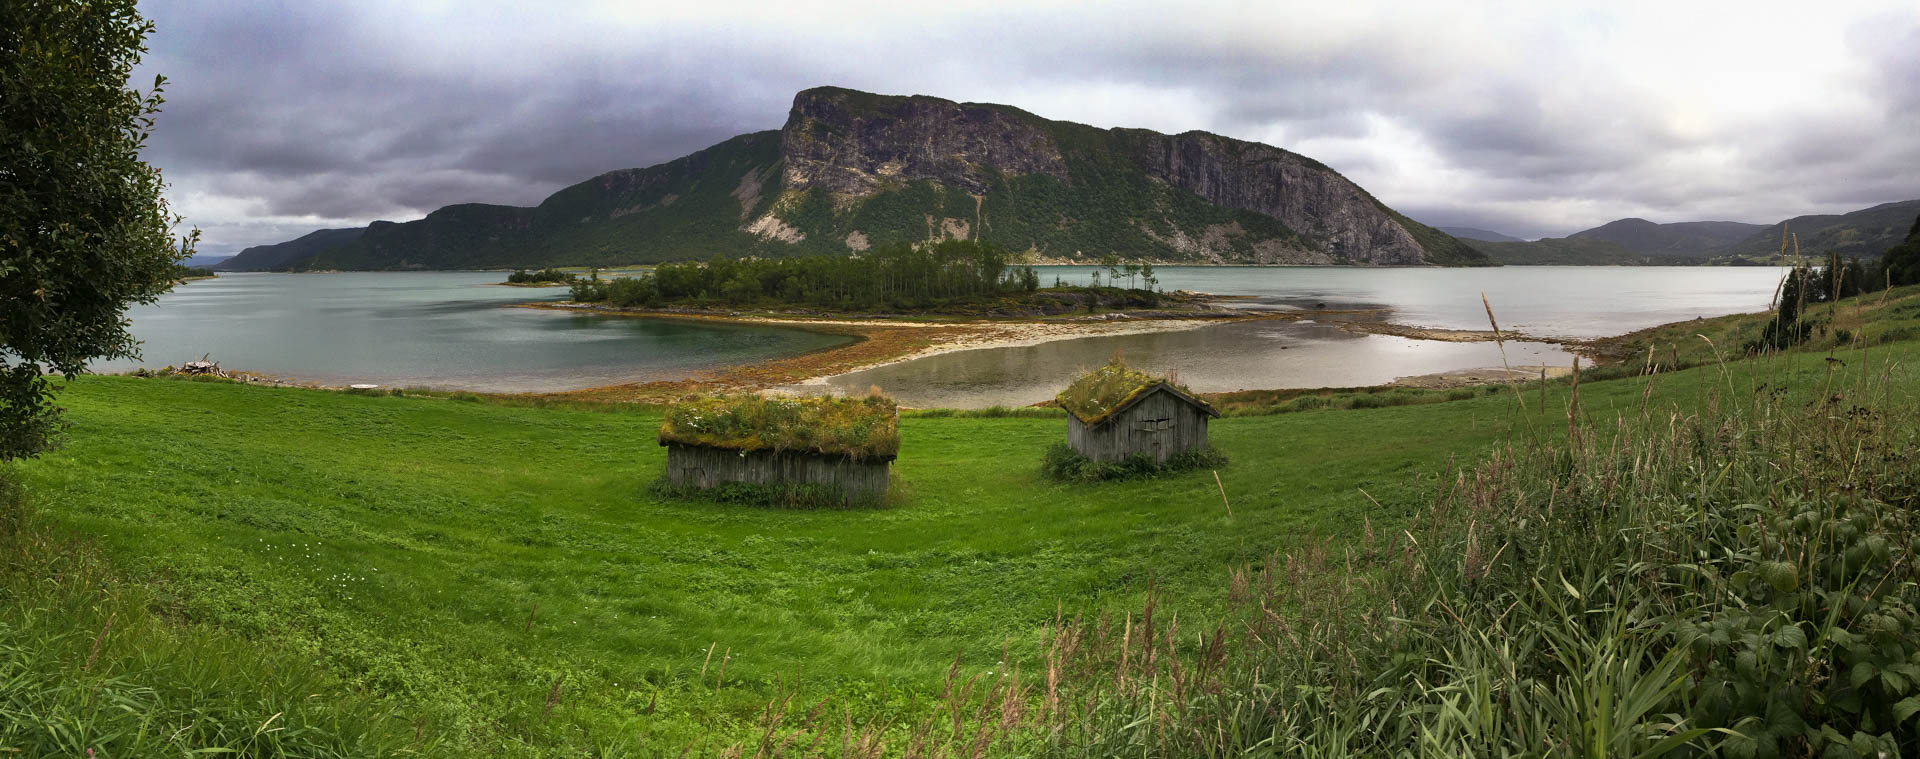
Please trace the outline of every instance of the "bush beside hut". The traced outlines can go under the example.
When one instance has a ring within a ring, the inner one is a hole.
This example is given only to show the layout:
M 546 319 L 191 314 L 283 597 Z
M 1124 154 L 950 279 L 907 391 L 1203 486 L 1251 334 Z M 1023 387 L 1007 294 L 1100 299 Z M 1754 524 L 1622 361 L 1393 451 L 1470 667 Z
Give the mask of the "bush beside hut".
M 741 394 L 689 398 L 669 408 L 659 430 L 659 443 L 669 449 L 665 485 L 670 491 L 701 491 L 727 501 L 754 501 L 787 506 L 859 506 L 885 503 L 889 488 L 889 469 L 899 450 L 898 413 L 895 403 L 885 396 L 788 398 Z

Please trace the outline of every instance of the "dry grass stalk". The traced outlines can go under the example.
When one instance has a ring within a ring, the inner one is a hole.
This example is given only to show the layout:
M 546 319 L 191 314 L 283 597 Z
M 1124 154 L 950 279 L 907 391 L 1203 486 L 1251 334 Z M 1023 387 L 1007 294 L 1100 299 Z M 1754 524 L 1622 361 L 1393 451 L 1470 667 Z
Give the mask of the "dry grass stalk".
M 82 668 L 82 672 L 88 672 L 95 663 L 100 652 L 104 641 L 111 629 L 118 611 L 109 614 L 102 627 L 93 642 L 88 656 Z
M 543 718 L 549 716 L 555 707 L 561 702 L 562 696 L 562 684 L 566 675 L 562 674 L 555 679 L 550 688 L 549 692 L 546 697 L 543 712 Z

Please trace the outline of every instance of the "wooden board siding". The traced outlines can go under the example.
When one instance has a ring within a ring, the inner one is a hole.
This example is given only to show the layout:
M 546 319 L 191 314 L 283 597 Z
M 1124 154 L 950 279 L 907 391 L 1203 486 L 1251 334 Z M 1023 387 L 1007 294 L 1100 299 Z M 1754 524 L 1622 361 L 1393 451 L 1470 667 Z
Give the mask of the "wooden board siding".
M 1141 454 L 1163 461 L 1179 453 L 1204 447 L 1208 444 L 1207 431 L 1208 414 L 1172 393 L 1163 391 L 1155 391 L 1097 425 L 1088 426 L 1072 415 L 1068 416 L 1070 446 L 1083 455 L 1096 461 L 1114 461 Z
M 888 489 L 889 462 L 881 460 L 855 462 L 847 458 L 788 452 L 755 451 L 745 452 L 708 447 L 670 444 L 668 448 L 667 475 L 671 486 L 709 489 L 734 482 L 761 485 L 804 484 L 831 487 L 844 493 L 848 503 L 877 502 L 884 500 Z

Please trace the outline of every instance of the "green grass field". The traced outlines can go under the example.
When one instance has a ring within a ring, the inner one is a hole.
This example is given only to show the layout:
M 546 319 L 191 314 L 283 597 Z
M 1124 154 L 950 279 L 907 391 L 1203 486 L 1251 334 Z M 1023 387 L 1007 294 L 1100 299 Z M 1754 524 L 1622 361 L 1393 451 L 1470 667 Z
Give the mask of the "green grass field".
M 1434 404 L 1228 418 L 1213 423 L 1213 444 L 1232 458 L 1219 472 L 1233 515 L 1208 471 L 1143 481 L 1061 486 L 1040 475 L 1042 452 L 1065 435 L 1064 418 L 906 417 L 896 473 L 908 491 L 903 506 L 882 510 L 772 510 L 648 496 L 664 462 L 656 414 L 642 409 L 574 410 L 159 379 L 88 377 L 67 385 L 60 398 L 73 425 L 65 448 L 4 473 L 23 486 L 36 529 L 90 547 L 118 581 L 141 589 L 132 616 L 212 641 L 209 650 L 274 667 L 314 670 L 315 690 L 378 702 L 394 729 L 457 754 L 570 755 L 725 746 L 748 735 L 769 701 L 794 688 L 800 705 L 826 700 L 854 720 L 911 722 L 926 715 L 954 661 L 967 676 L 1034 666 L 1055 615 L 1138 607 L 1152 582 L 1165 608 L 1199 624 L 1228 601 L 1227 571 L 1285 548 L 1395 531 L 1428 502 L 1441 475 L 1504 441 L 1565 427 L 1567 383 L 1525 388 L 1519 403 L 1507 389 Z M 1661 375 L 1652 387 L 1654 408 L 1695 408 L 1709 389 L 1785 384 L 1804 391 L 1835 380 L 1825 354 L 1809 353 Z M 1900 341 L 1837 353 L 1857 374 L 1873 366 L 1909 395 L 1920 343 Z M 1644 379 L 1585 383 L 1580 403 L 1599 424 L 1643 403 Z M 34 601 L 17 562 L 1 608 L 23 614 Z M 77 658 L 96 631 L 96 613 L 68 649 Z

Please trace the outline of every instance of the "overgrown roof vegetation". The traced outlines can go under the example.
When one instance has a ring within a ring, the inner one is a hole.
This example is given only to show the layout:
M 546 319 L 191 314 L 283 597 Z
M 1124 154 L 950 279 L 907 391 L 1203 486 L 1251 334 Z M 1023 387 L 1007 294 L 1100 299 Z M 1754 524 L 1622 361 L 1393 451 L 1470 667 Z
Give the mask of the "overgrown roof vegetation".
M 1164 386 L 1177 390 L 1193 402 L 1210 411 L 1212 407 L 1193 396 L 1188 389 L 1165 378 L 1155 377 L 1127 366 L 1121 359 L 1115 358 L 1108 365 L 1082 376 L 1056 396 L 1056 403 L 1086 425 L 1095 425 L 1104 421 L 1113 413 L 1126 407 L 1155 388 Z
M 844 456 L 858 460 L 873 459 L 889 460 L 897 455 L 899 443 L 897 406 L 893 400 L 877 393 L 861 398 L 826 396 L 798 398 L 739 394 L 690 397 L 668 408 L 658 435 L 661 444 L 695 445 L 744 451 L 789 451 Z

